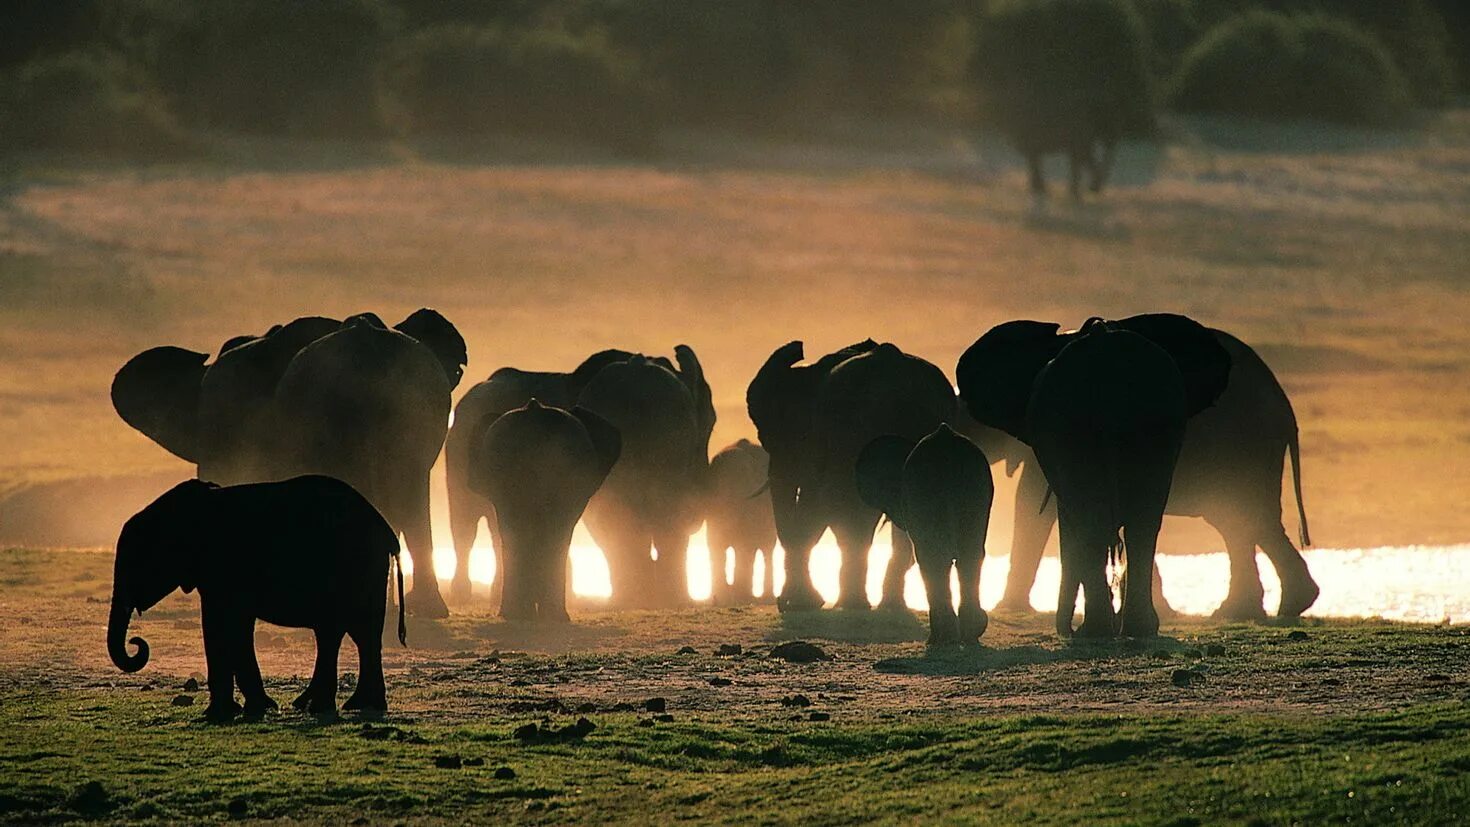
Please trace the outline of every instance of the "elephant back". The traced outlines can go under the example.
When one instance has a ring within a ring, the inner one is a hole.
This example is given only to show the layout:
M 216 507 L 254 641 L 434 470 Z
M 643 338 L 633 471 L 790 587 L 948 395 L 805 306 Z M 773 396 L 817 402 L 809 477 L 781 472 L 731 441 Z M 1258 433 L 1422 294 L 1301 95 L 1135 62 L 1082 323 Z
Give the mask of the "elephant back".
M 570 518 L 575 519 L 601 484 L 607 472 L 603 459 L 582 421 L 568 411 L 533 403 L 500 416 L 484 430 L 471 448 L 471 485 L 475 490 L 495 503 L 497 508 L 514 512 L 562 506 L 576 510 Z
M 624 468 L 663 473 L 685 473 L 693 466 L 698 450 L 699 435 L 695 403 L 687 388 L 673 372 L 652 362 L 636 358 L 606 366 L 582 390 L 577 404 L 601 415 L 622 433 L 623 451 L 615 476 Z
M 885 433 L 919 440 L 940 425 L 954 420 L 956 403 L 953 388 L 941 370 L 923 359 L 903 353 L 892 344 L 884 344 L 872 351 L 849 358 L 835 367 L 819 393 L 815 421 L 819 436 L 832 451 L 851 459 L 872 439 Z
M 769 456 L 761 447 L 745 439 L 741 440 L 721 450 L 711 458 L 709 470 L 709 485 L 711 497 L 721 502 L 742 503 L 753 499 L 766 486 L 769 469 Z
M 994 490 L 987 457 L 977 445 L 943 424 L 916 444 L 904 463 L 901 478 L 901 509 L 906 521 L 903 527 L 913 535 L 916 541 L 927 546 L 983 553 L 983 549 L 965 548 L 985 537 Z
M 1170 354 L 1147 338 L 1127 330 L 1101 330 L 1074 338 L 1038 376 L 1028 410 L 1026 428 L 1036 440 L 1043 434 L 1091 434 L 1105 439 L 1151 433 L 1182 433 L 1189 409 L 1184 379 Z

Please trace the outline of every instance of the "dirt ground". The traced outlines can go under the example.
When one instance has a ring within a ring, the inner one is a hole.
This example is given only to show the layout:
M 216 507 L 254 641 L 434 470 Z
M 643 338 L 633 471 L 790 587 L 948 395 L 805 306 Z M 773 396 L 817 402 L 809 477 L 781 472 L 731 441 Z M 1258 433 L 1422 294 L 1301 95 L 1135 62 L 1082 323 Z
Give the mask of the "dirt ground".
M 696 144 L 660 163 L 556 158 L 474 163 L 345 149 L 259 151 L 245 160 L 178 167 L 12 172 L 0 195 L 0 451 L 0 490 L 70 480 L 38 510 L 79 530 L 47 533 L 12 513 L 1 533 L 13 544 L 106 544 L 121 514 L 189 468 L 119 422 L 106 399 L 112 373 L 137 351 L 164 342 L 212 352 L 226 337 L 304 314 L 346 314 L 368 309 L 396 318 L 421 305 L 436 306 L 461 328 L 470 346 L 470 380 L 504 365 L 562 370 L 595 349 L 612 346 L 667 352 L 678 342 L 693 344 L 706 364 L 720 418 L 714 447 L 752 433 L 742 402 L 748 378 L 775 346 L 800 337 L 813 355 L 869 336 L 893 342 L 950 370 L 961 351 L 991 324 L 1019 316 L 1079 323 L 1086 317 L 1172 309 L 1235 332 L 1260 350 L 1291 392 L 1301 424 L 1307 500 L 1319 546 L 1460 542 L 1470 537 L 1470 514 L 1460 501 L 1470 479 L 1470 293 L 1470 112 L 1456 111 L 1412 134 L 1386 134 L 1178 120 L 1169 145 L 1125 151 L 1118 186 L 1086 205 L 1032 202 L 1012 157 L 953 134 L 869 147 L 766 143 Z M 1181 521 L 1167 549 L 1220 548 L 1214 534 Z M 1001 523 L 991 535 L 1003 545 L 1010 527 Z

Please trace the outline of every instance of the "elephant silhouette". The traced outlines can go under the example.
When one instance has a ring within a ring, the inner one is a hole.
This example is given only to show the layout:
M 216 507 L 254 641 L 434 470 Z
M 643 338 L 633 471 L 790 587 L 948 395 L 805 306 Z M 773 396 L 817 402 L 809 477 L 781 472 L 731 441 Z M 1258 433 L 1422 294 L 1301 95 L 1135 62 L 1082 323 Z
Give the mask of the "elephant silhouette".
M 859 453 L 872 439 L 890 434 L 918 440 L 954 417 L 956 406 L 954 390 L 940 369 L 891 345 L 868 341 L 829 354 L 809 365 L 798 365 L 804 357 L 802 342 L 791 342 L 773 352 L 747 388 L 747 407 L 762 444 L 770 454 L 770 490 L 778 535 L 785 554 L 785 584 L 777 604 L 783 611 L 821 608 L 822 599 L 813 586 L 809 569 L 809 554 L 825 529 L 832 528 L 842 552 L 838 608 L 866 609 L 871 607 L 866 593 L 867 559 L 880 511 L 861 500 L 854 473 Z M 892 560 L 884 579 L 882 606 L 902 609 L 902 579 L 913 558 L 906 536 L 896 533 Z
M 975 420 L 1007 432 L 1029 446 L 1056 495 L 1062 546 L 1062 579 L 1056 618 L 1058 634 L 1071 637 L 1078 587 L 1085 593 L 1087 615 L 1075 634 L 1088 637 L 1156 635 L 1159 623 L 1151 592 L 1157 539 L 1188 420 L 1214 404 L 1226 388 L 1231 368 L 1230 354 L 1207 329 L 1190 319 L 1168 313 L 1130 318 L 1128 327 L 1093 318 L 1076 334 L 1057 335 L 1059 325 L 1019 320 L 993 327 L 964 353 L 957 369 L 961 396 Z M 1124 557 L 1127 565 L 1120 622 L 1115 626 L 1112 590 L 1107 581 L 1107 564 Z
M 762 593 L 765 599 L 774 602 L 774 569 L 772 557 L 777 537 L 769 490 L 769 456 L 763 448 L 742 438 L 711 457 L 705 509 L 712 579 L 711 598 L 719 605 L 751 604 L 755 556 L 759 553 L 764 555 L 763 584 Z M 733 583 L 726 575 L 726 552 L 733 554 Z
M 1166 508 L 1166 515 L 1202 517 L 1223 536 L 1230 562 L 1229 589 L 1215 617 L 1232 620 L 1263 619 L 1266 615 L 1256 552 L 1258 546 L 1272 563 L 1282 586 L 1277 613 L 1282 618 L 1296 617 L 1312 605 L 1320 591 L 1300 553 L 1287 534 L 1281 512 L 1284 458 L 1291 458 L 1301 544 L 1311 544 L 1302 492 L 1298 424 L 1292 405 L 1272 371 L 1252 348 L 1228 332 L 1209 330 L 1230 354 L 1232 366 L 1227 387 L 1215 404 L 1189 420 Z M 998 447 L 986 451 L 994 459 L 1005 459 L 1011 472 L 1020 467 L 1007 586 L 998 608 L 1013 611 L 1030 611 L 1030 594 L 1044 547 L 1055 523 L 1055 506 L 1045 502 L 1046 480 L 1028 447 L 1006 435 L 993 431 L 988 440 Z M 1131 321 L 1124 319 L 1116 323 L 1126 329 Z
M 498 536 L 503 543 L 499 576 L 504 588 L 500 614 L 507 619 L 568 623 L 566 603 L 568 557 L 573 529 L 592 498 L 619 459 L 622 438 L 616 428 L 595 413 L 578 407 L 569 411 L 543 405 L 536 399 L 485 424 L 470 446 L 469 482 L 473 489 L 491 503 L 498 520 Z
M 448 426 L 451 392 L 459 380 L 468 355 L 456 328 L 435 311 L 421 308 L 391 330 L 369 313 L 342 321 L 308 316 L 251 339 L 236 338 L 209 364 L 207 354 L 171 347 L 153 348 L 134 357 L 118 371 L 112 386 L 113 405 L 123 420 L 178 457 L 196 463 L 200 479 L 224 485 L 279 480 L 305 474 L 319 474 L 342 479 L 364 494 L 405 538 L 415 566 L 414 586 L 407 599 L 411 610 L 431 618 L 448 615 L 434 572 L 429 509 L 429 472 L 443 444 Z
M 583 520 L 608 559 L 615 603 L 643 608 L 687 602 L 687 542 L 702 520 L 702 497 L 708 465 L 708 447 L 715 420 L 711 393 L 695 351 L 686 345 L 678 345 L 673 360 L 618 350 L 599 351 L 570 373 L 537 373 L 504 367 L 470 390 L 460 402 L 445 448 L 451 523 L 461 572 L 468 572 L 468 558 L 481 517 L 487 520 L 499 565 L 504 565 L 499 523 L 493 504 L 469 484 L 470 452 L 474 434 L 505 413 L 536 398 L 545 405 L 570 409 L 578 406 L 604 417 L 621 435 L 621 457 L 587 508 Z M 456 574 L 455 594 L 468 596 L 469 583 Z M 495 591 L 502 591 L 504 580 L 497 577 Z
M 344 634 L 351 637 L 359 652 L 359 681 L 344 707 L 383 712 L 387 707 L 381 652 L 389 567 L 399 554 L 398 536 L 370 502 L 344 482 L 323 476 L 303 476 L 283 481 L 222 487 L 193 479 L 175 486 L 126 522 L 117 543 L 107 641 L 108 654 L 117 668 L 134 673 L 147 665 L 150 649 L 141 636 L 126 640 L 131 613 L 141 614 L 177 589 L 199 592 L 210 702 L 205 717 L 216 721 L 277 708 L 264 689 L 252 639 L 256 621 L 314 630 L 318 650 L 311 682 L 294 704 L 317 714 L 335 710 L 338 651 Z M 405 642 L 402 569 L 398 574 L 400 642 Z M 233 700 L 237 683 L 245 701 L 243 708 Z

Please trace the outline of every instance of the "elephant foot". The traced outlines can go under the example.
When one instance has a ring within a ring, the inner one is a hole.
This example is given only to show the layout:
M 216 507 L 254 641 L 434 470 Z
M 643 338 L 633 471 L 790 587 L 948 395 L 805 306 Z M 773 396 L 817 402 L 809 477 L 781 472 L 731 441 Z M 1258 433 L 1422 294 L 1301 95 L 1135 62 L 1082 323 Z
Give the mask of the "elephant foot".
M 1160 625 L 1158 613 L 1150 605 L 1146 611 L 1123 612 L 1120 618 L 1121 622 L 1119 632 L 1122 637 L 1131 638 L 1150 638 L 1158 635 Z
M 457 571 L 455 576 L 451 583 L 450 590 L 450 600 L 461 604 L 469 602 L 473 596 L 473 590 L 472 583 L 467 574 L 462 576 Z
M 247 698 L 242 710 L 246 716 L 255 717 L 259 717 L 269 712 L 273 712 L 279 709 L 279 704 L 267 695 L 262 695 L 256 698 Z
M 1265 620 L 1267 616 L 1262 604 L 1262 598 L 1258 596 L 1254 598 L 1240 598 L 1229 596 L 1212 615 L 1212 619 L 1237 622 L 1256 622 Z
M 381 686 L 370 692 L 360 683 L 358 687 L 342 706 L 344 710 L 375 712 L 381 713 L 387 711 L 387 706 L 385 688 Z
M 840 595 L 834 607 L 841 610 L 860 611 L 864 612 L 871 611 L 872 605 L 865 593 L 851 593 Z
M 1320 589 L 1315 581 L 1308 575 L 1304 575 L 1303 580 L 1293 581 L 1289 584 L 1283 584 L 1282 596 L 1278 611 L 1278 617 L 1285 618 L 1294 618 L 1299 616 L 1314 604 L 1320 593 Z
M 1115 634 L 1112 617 L 1102 618 L 1094 618 L 1088 615 L 1074 632 L 1074 638 L 1095 640 L 1113 638 Z
M 977 607 L 972 610 L 967 610 L 962 607 L 959 617 L 959 635 L 961 642 L 966 643 L 978 641 L 982 637 L 988 626 L 988 613 Z
M 878 611 L 897 613 L 907 612 L 908 608 L 902 597 L 885 596 L 876 607 Z
M 328 697 L 326 693 L 319 693 L 309 700 L 305 710 L 308 714 L 315 715 L 335 715 L 336 711 L 335 698 Z
M 926 645 L 933 647 L 952 645 L 960 642 L 959 634 L 955 617 L 951 615 L 931 615 L 930 622 L 930 632 Z
M 1014 596 L 1006 595 L 991 611 L 1002 614 L 1020 614 L 1025 615 L 1034 614 L 1035 610 L 1030 603 L 1029 596 Z
M 416 587 L 405 595 L 405 607 L 408 613 L 418 617 L 433 619 L 443 619 L 449 616 L 448 608 L 441 595 L 437 589 L 430 590 Z
M 788 584 L 777 599 L 777 607 L 781 612 L 812 611 L 821 609 L 824 604 L 822 597 L 809 582 L 801 585 Z
M 209 723 L 225 723 L 233 720 L 243 711 L 243 707 L 232 699 L 224 700 L 212 700 L 205 711 L 204 720 Z

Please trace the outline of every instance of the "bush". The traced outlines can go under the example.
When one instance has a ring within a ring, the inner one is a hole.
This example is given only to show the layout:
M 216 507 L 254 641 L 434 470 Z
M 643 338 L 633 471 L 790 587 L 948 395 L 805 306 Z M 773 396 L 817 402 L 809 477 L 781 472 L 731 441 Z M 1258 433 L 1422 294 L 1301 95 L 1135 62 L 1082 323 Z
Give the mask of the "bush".
M 1015 0 L 1001 4 L 980 21 L 975 45 L 974 73 L 982 118 L 1011 137 L 1021 150 L 1058 151 L 1080 140 L 1151 133 L 1155 124 L 1145 36 L 1132 8 L 1114 0 Z
M 247 133 L 308 136 L 351 136 L 374 133 L 380 126 L 376 90 L 376 70 L 396 30 L 397 12 L 380 0 L 113 0 L 106 10 L 108 32 L 148 68 L 184 120 L 200 126 Z
M 1182 110 L 1225 113 L 1266 118 L 1315 118 L 1351 124 L 1384 125 L 1402 121 L 1412 106 L 1408 83 L 1381 44 L 1360 29 L 1343 20 L 1321 16 L 1293 16 L 1257 11 L 1232 19 L 1212 30 L 1185 58 L 1170 97 L 1173 105 Z
M 638 140 L 647 128 L 647 103 L 638 92 L 634 67 L 628 59 L 612 50 L 604 37 L 596 34 L 577 35 L 544 29 L 514 31 L 496 27 L 447 26 L 427 29 L 407 39 L 395 52 L 384 71 L 384 93 L 399 129 L 406 134 L 471 137 L 495 134 L 555 135 L 626 144 Z
M 11 150 L 73 152 L 142 158 L 172 155 L 185 147 L 182 135 L 159 93 L 148 85 L 144 76 L 115 55 L 75 52 L 30 62 L 12 71 L 0 82 L 0 147 Z

